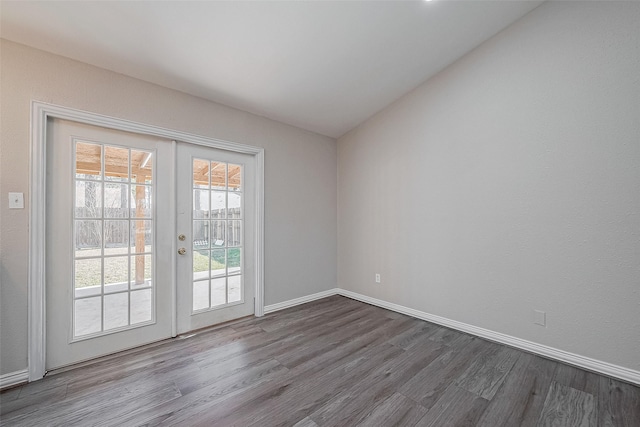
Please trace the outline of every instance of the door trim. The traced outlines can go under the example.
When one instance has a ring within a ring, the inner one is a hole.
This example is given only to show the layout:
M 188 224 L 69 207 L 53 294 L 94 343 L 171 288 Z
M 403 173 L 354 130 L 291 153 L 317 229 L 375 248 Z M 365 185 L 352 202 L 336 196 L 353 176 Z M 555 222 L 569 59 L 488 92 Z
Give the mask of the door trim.
M 31 104 L 31 138 L 29 200 L 29 249 L 28 296 L 28 365 L 29 381 L 40 380 L 45 374 L 46 338 L 45 246 L 46 234 L 46 161 L 47 121 L 51 118 L 62 119 L 117 130 L 165 138 L 173 140 L 174 157 L 172 174 L 175 187 L 175 153 L 176 141 L 231 151 L 254 156 L 256 161 L 255 187 L 256 191 L 256 213 L 255 224 L 256 236 L 255 259 L 255 316 L 259 317 L 264 315 L 264 148 L 257 147 L 173 130 L 33 100 Z M 175 309 L 176 271 L 174 262 L 174 273 L 172 288 Z M 172 315 L 172 335 L 176 334 L 176 309 Z M 173 227 L 176 228 L 174 211 L 173 216 Z

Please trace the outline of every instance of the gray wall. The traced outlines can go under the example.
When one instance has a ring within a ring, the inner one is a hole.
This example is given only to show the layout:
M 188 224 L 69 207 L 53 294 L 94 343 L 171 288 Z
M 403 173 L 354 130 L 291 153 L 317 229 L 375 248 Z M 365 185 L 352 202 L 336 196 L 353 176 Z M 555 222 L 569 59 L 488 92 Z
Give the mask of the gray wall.
M 29 191 L 29 126 L 31 100 L 37 100 L 140 122 L 265 148 L 265 304 L 271 304 L 334 288 L 336 284 L 336 145 L 335 140 L 135 79 L 3 40 L 1 46 L 1 86 L 0 217 L 0 375 L 27 368 L 27 314 L 28 210 L 8 210 L 7 191 L 24 192 L 27 200 Z
M 640 371 L 640 30 L 640 4 L 617 2 L 555 2 L 544 4 L 342 138 L 338 140 L 338 285 L 342 288 L 430 313 Z M 547 311 L 547 328 L 533 324 L 533 309 Z M 382 274 L 382 285 L 373 283 L 376 271 Z

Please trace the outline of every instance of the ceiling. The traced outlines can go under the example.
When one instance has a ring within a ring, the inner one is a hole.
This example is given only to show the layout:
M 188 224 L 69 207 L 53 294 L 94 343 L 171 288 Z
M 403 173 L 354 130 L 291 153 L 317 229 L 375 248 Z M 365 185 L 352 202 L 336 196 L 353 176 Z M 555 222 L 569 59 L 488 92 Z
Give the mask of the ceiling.
M 232 2 L 150 1 L 135 2 L 115 1 L 91 2 L 27 1 L 2 1 L 0 34 L 3 38 L 98 66 L 335 138 L 350 130 L 542 3 L 538 1 L 467 1 L 435 0 L 427 1 L 239 1 Z

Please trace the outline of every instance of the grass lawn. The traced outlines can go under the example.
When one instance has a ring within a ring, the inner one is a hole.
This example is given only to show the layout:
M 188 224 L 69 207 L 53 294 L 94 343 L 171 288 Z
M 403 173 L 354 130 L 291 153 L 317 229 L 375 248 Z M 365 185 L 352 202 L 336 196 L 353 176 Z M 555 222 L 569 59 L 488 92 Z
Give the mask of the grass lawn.
M 225 269 L 224 258 L 224 250 L 219 251 L 221 256 L 214 255 L 211 261 L 211 269 L 209 266 L 208 251 L 193 251 L 193 272 L 200 272 L 210 270 Z
M 110 257 L 104 258 L 104 268 L 105 284 L 128 282 L 129 262 L 129 258 L 127 248 L 123 248 L 113 248 L 105 249 L 105 255 L 121 255 L 123 256 Z M 99 257 L 92 259 L 79 259 L 75 261 L 75 287 L 78 288 L 101 285 L 101 261 Z M 152 255 L 137 255 L 145 258 L 145 280 L 151 279 L 152 273 Z M 76 256 L 100 256 L 100 249 L 91 249 L 89 250 L 80 250 L 76 252 Z M 132 256 L 131 261 L 132 266 L 132 271 L 135 271 L 135 257 Z M 151 251 L 151 246 L 146 246 L 145 251 Z

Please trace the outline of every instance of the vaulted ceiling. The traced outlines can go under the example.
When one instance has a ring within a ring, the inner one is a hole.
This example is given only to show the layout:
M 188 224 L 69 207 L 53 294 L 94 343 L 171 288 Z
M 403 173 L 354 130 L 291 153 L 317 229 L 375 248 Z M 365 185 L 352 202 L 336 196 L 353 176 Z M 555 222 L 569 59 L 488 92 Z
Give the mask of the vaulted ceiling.
M 332 137 L 341 136 L 539 5 L 542 1 L 433 1 L 244 1 L 226 2 L 156 1 L 130 2 L 2 1 L 0 34 L 3 38 L 78 60 Z

